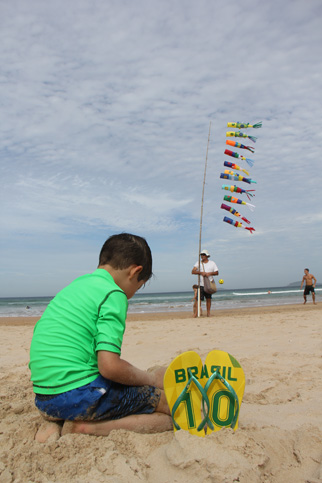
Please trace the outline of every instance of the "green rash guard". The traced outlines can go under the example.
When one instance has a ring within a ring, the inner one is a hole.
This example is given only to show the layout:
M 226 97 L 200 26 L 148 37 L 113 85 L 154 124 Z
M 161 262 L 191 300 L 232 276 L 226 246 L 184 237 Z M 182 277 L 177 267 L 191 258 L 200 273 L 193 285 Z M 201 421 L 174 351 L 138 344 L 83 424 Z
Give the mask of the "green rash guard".
M 29 365 L 34 392 L 38 394 L 59 394 L 85 385 L 96 379 L 99 375 L 96 351 L 103 350 L 120 354 L 123 339 L 128 303 L 126 295 L 114 281 L 111 275 L 105 269 L 98 269 L 92 273 L 78 278 L 60 292 L 56 296 L 50 303 L 35 327 L 31 344 Z

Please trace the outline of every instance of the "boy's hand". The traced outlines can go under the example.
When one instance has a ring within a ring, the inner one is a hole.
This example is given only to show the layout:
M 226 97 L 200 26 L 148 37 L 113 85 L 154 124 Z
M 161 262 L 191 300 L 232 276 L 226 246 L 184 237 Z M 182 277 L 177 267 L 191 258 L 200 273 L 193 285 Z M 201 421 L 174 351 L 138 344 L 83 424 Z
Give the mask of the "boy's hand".
M 165 369 L 161 367 L 156 367 L 149 371 L 140 370 L 121 358 L 118 354 L 107 351 L 97 351 L 98 363 L 98 368 L 101 375 L 107 379 L 123 384 L 137 386 L 149 385 L 157 387 L 161 389 L 163 388 L 163 378 L 165 371 Z

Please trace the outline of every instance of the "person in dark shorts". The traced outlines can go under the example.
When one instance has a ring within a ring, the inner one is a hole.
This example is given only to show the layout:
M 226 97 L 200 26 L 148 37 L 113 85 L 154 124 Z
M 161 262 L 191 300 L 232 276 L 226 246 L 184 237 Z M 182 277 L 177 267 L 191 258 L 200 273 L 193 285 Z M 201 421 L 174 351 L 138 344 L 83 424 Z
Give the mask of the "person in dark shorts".
M 31 344 L 29 366 L 35 394 L 35 404 L 45 419 L 63 424 L 62 433 L 76 432 L 98 435 L 107 435 L 112 429 L 126 429 L 139 432 L 159 432 L 173 429 L 169 409 L 163 389 L 164 368 L 148 371 L 138 369 L 120 357 L 128 305 L 128 300 L 152 277 L 152 257 L 150 249 L 145 239 L 134 235 L 123 233 L 109 237 L 101 249 L 98 268 L 92 273 L 79 277 L 57 294 L 48 306 L 35 327 Z M 45 441 L 50 434 L 38 435 L 38 441 Z
M 312 296 L 313 304 L 316 304 L 315 299 L 315 291 L 316 279 L 313 275 L 309 273 L 309 269 L 307 268 L 305 269 L 304 270 L 304 274 L 301 285 L 301 290 L 304 283 L 305 281 L 305 287 L 303 295 L 304 297 L 304 303 L 305 305 L 307 301 L 307 297 L 311 292 Z
M 200 275 L 200 299 L 202 302 L 205 298 L 206 300 L 207 314 L 208 318 L 210 315 L 212 295 L 205 292 L 204 287 L 204 277 L 208 277 L 210 281 L 213 281 L 213 277 L 219 274 L 218 268 L 215 262 L 210 260 L 210 255 L 208 251 L 204 249 L 200 254 L 200 260 L 196 262 L 192 270 L 192 275 Z

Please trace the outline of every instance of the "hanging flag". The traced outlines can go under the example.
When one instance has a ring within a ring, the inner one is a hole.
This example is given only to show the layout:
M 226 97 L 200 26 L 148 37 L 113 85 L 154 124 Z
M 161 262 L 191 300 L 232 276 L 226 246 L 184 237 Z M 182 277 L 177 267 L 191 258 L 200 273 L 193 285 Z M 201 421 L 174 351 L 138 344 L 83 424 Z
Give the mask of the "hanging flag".
M 225 195 L 223 199 L 225 200 L 223 201 L 227 201 L 229 202 L 238 204 L 247 205 L 251 211 L 254 211 L 255 207 L 255 206 L 251 204 L 237 198 L 230 196 Z
M 224 174 L 228 174 L 234 176 L 242 176 L 237 172 L 235 172 L 231 170 L 226 169 L 225 171 L 224 169 Z M 257 183 L 257 182 L 249 178 L 246 179 L 249 179 L 251 183 Z
M 249 184 L 253 183 L 257 183 L 256 181 L 249 178 L 246 178 L 242 176 L 237 174 L 238 173 L 230 172 L 235 174 L 222 173 L 220 174 L 220 178 L 223 179 L 227 179 L 237 181 L 241 181 L 245 182 Z M 229 171 L 227 170 L 226 170 L 227 172 Z
M 244 160 L 252 167 L 254 163 L 254 161 L 250 159 L 245 157 L 240 154 L 227 149 L 223 153 L 232 157 L 238 158 Z
M 237 128 L 239 129 L 256 128 L 261 128 L 262 126 L 262 122 L 259 122 L 253 125 L 252 125 L 249 123 L 232 122 L 228 122 L 227 125 L 227 127 Z
M 235 141 L 227 140 L 226 139 L 226 144 L 231 146 L 243 149 L 246 149 L 253 153 L 255 152 L 254 148 L 250 146 L 246 146 L 242 144 Z
M 247 196 L 249 200 L 250 198 L 255 196 L 255 194 L 249 192 L 256 190 L 246 190 L 235 185 L 222 185 L 222 189 L 228 190 L 228 191 L 232 192 L 236 192 L 241 194 L 245 193 Z
M 235 221 L 230 218 L 225 216 L 223 219 L 223 221 L 232 225 L 236 227 L 240 227 L 250 231 L 251 235 L 255 229 L 252 227 L 247 227 L 243 225 L 243 224 L 238 221 Z
M 241 215 L 238 211 L 231 207 L 223 203 L 221 205 L 221 209 L 223 209 L 229 212 L 237 217 L 241 217 L 242 220 L 249 224 L 250 224 L 250 221 Z
M 229 131 L 227 132 L 226 133 L 226 137 L 233 137 L 248 138 L 254 142 L 255 143 L 257 139 L 257 137 L 251 136 L 245 133 L 243 133 L 239 131 Z
M 236 163 L 227 162 L 229 161 L 224 161 L 224 166 L 239 170 L 240 171 L 244 172 L 247 175 L 249 175 L 249 172 L 235 164 Z

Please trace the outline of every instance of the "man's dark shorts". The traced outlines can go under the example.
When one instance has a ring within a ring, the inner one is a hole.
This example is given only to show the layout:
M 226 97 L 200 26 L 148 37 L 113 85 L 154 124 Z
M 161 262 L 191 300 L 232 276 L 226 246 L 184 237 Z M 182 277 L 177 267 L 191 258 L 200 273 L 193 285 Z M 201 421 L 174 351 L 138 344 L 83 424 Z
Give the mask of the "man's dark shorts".
M 308 295 L 311 293 L 309 292 L 315 293 L 315 291 L 313 285 L 306 285 L 304 292 L 304 295 Z
M 204 287 L 202 286 L 200 286 L 200 300 L 203 301 L 204 301 L 205 297 L 206 299 L 210 299 L 212 298 L 212 294 L 207 293 L 204 291 Z
M 160 400 L 161 392 L 158 388 L 151 386 L 128 386 L 113 382 L 100 376 L 92 382 L 84 386 L 56 395 L 36 395 L 35 402 L 38 409 L 47 417 L 64 420 L 83 420 L 90 421 L 119 419 L 132 414 L 150 414 L 155 412 Z

